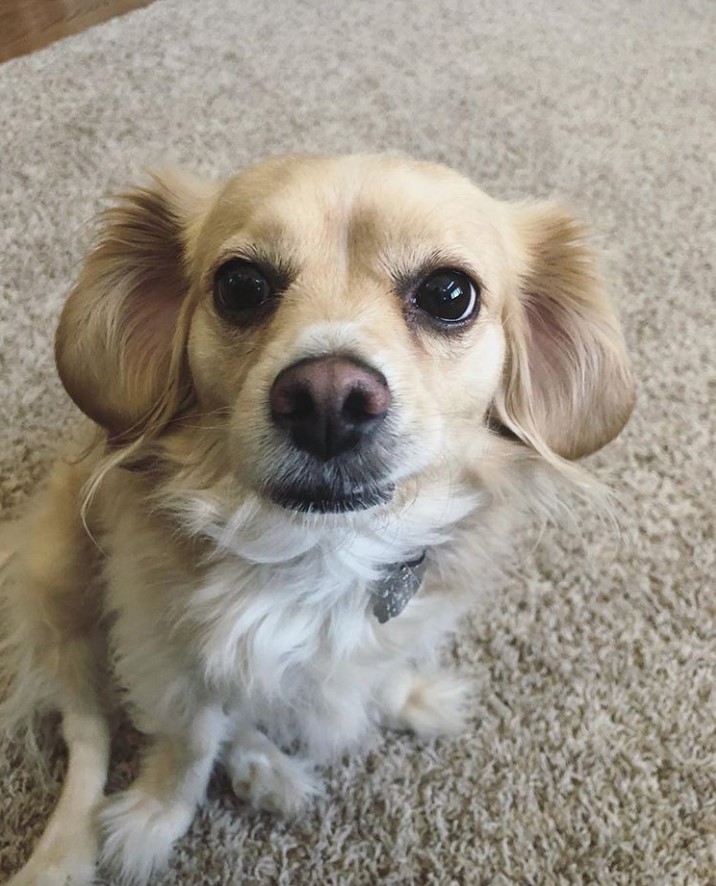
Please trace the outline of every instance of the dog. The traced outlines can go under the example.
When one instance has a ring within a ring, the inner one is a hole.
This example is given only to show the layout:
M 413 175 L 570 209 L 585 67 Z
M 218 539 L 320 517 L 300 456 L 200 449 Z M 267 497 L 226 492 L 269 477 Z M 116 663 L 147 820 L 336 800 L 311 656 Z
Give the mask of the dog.
M 461 729 L 469 695 L 466 680 L 439 669 L 439 645 L 477 598 L 489 591 L 524 511 L 555 509 L 567 488 L 587 493 L 595 485 L 577 462 L 618 435 L 634 406 L 634 382 L 620 326 L 580 222 L 554 204 L 495 201 L 453 170 L 400 156 L 292 156 L 268 159 L 219 184 L 167 170 L 119 198 L 99 219 L 98 238 L 62 311 L 56 338 L 56 361 L 62 384 L 92 426 L 92 437 L 80 454 L 59 461 L 19 527 L 3 584 L 5 697 L 1 722 L 10 731 L 45 711 L 59 711 L 69 757 L 64 789 L 46 831 L 13 885 L 91 883 L 98 858 L 124 882 L 144 883 L 168 861 L 173 842 L 187 831 L 216 763 L 223 765 L 237 794 L 253 806 L 293 814 L 317 793 L 316 766 L 363 742 L 381 725 L 432 736 Z M 139 773 L 130 788 L 105 798 L 112 705 L 119 705 L 149 741 Z

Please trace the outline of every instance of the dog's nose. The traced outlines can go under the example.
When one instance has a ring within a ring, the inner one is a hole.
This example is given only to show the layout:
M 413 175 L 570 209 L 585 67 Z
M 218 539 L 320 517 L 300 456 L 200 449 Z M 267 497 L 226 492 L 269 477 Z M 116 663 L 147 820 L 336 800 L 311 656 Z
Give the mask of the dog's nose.
M 390 406 L 390 392 L 385 378 L 376 370 L 351 358 L 342 356 L 303 359 L 282 371 L 275 380 L 270 391 L 270 406 L 274 423 L 288 431 L 296 447 L 325 461 L 362 444 L 377 428 L 385 418 Z

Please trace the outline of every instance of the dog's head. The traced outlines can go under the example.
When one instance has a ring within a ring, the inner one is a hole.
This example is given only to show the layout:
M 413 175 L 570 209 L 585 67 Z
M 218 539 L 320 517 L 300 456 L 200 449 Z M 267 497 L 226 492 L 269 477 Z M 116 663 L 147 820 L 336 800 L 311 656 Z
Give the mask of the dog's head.
M 56 354 L 61 379 L 80 409 L 105 428 L 116 446 L 159 435 L 192 419 L 220 437 L 226 463 L 243 484 L 286 507 L 299 510 L 352 511 L 388 502 L 402 482 L 436 472 L 455 478 L 501 430 L 555 463 L 595 451 L 619 433 L 633 406 L 633 387 L 621 332 L 577 222 L 552 205 L 513 205 L 493 200 L 456 173 L 438 166 L 392 157 L 297 157 L 276 158 L 246 170 L 220 186 L 173 174 L 158 176 L 150 186 L 131 191 L 103 216 L 101 237 L 65 307 L 57 335 Z

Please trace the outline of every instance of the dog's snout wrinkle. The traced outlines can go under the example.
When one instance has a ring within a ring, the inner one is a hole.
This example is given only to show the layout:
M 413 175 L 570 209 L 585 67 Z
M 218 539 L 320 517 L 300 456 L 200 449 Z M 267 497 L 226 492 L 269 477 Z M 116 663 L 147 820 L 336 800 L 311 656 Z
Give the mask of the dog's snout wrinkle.
M 287 368 L 275 380 L 269 396 L 272 417 L 276 425 L 287 431 L 296 447 L 326 461 L 363 444 L 382 422 L 390 407 L 391 396 L 386 380 L 377 370 L 352 358 L 343 355 L 302 360 Z

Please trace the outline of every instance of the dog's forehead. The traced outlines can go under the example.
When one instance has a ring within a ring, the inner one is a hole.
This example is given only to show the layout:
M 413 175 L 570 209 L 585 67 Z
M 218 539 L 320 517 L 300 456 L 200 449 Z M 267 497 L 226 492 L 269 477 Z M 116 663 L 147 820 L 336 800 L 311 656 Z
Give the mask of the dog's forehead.
M 210 216 L 211 239 L 227 241 L 238 234 L 246 240 L 279 246 L 296 254 L 300 262 L 318 248 L 328 251 L 339 245 L 353 251 L 375 252 L 420 242 L 426 245 L 449 246 L 465 241 L 476 243 L 494 241 L 498 204 L 465 179 L 445 167 L 393 157 L 369 156 L 344 157 L 293 157 L 276 159 L 245 170 L 227 183 Z

